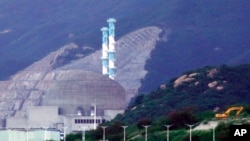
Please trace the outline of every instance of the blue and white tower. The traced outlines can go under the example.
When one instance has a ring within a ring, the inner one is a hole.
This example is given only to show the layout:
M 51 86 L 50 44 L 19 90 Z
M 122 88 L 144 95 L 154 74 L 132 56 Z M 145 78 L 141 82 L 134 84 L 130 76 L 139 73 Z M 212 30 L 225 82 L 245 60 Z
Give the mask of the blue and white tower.
M 108 44 L 108 29 L 107 27 L 103 27 L 102 29 L 101 27 L 102 35 L 102 73 L 103 75 L 107 75 L 109 74 L 108 71 L 109 73 L 109 68 L 108 63 L 109 65 L 108 51 L 109 53 Z
M 108 55 L 109 62 L 108 63 L 109 70 L 108 72 L 109 74 L 109 78 L 110 78 L 114 80 L 115 78 L 115 24 L 116 20 L 113 18 L 109 18 L 107 21 L 109 25 L 109 38 L 108 36 L 109 40 Z

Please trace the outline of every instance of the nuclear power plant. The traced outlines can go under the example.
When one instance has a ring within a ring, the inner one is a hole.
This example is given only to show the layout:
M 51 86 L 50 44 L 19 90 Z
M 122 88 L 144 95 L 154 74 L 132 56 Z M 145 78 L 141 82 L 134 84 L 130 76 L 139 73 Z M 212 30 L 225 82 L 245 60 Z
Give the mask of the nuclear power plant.
M 7 132 L 6 130 L 0 131 L 0 135 L 6 136 L 6 140 L 10 139 L 5 133 L 14 133 L 18 132 L 18 134 L 13 135 L 12 139 L 17 138 L 21 140 L 26 140 L 24 138 L 32 140 L 31 136 L 29 137 L 18 136 L 19 132 L 23 134 L 32 134 L 34 130 L 40 131 L 45 134 L 54 133 L 55 131 L 57 137 L 50 138 L 52 139 L 57 138 L 59 134 L 59 130 L 64 133 L 77 132 L 84 130 L 90 130 L 95 129 L 99 124 L 112 119 L 119 113 L 123 113 L 127 105 L 126 100 L 126 94 L 125 90 L 118 82 L 114 81 L 115 77 L 115 58 L 115 24 L 116 20 L 112 18 L 107 19 L 108 27 L 101 28 L 102 34 L 102 54 L 100 62 L 102 62 L 102 74 L 89 71 L 79 70 L 49 70 L 44 71 L 40 70 L 31 70 L 27 69 L 18 73 L 12 79 L 14 80 L 6 82 L 6 86 L 0 87 L 0 91 L 6 92 L 0 95 L 0 103 L 2 106 L 0 109 L 0 126 L 13 132 Z
M 104 75 L 108 75 L 110 79 L 114 80 L 115 78 L 115 24 L 116 20 L 114 18 L 110 18 L 107 20 L 109 27 L 105 27 L 101 28 L 102 34 L 102 74 Z

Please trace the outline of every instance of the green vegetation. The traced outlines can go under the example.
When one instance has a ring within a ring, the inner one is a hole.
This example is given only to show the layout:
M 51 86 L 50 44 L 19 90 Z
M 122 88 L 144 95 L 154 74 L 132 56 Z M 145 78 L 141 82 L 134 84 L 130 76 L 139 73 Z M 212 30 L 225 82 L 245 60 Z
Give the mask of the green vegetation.
M 82 141 L 82 135 L 78 133 L 76 134 L 70 134 L 66 136 L 66 141 Z
M 235 118 L 231 118 L 227 120 L 221 120 L 217 127 L 214 129 L 216 141 L 230 141 L 229 138 L 229 125 L 236 124 L 249 124 L 246 120 Z M 151 123 L 148 129 L 148 140 L 151 141 L 166 141 L 167 135 L 167 128 L 164 127 L 162 122 L 156 121 Z M 139 123 L 132 124 L 126 128 L 126 139 L 129 141 L 144 141 L 145 139 L 145 128 L 144 128 L 140 125 L 142 122 L 141 120 L 137 122 Z M 172 141 L 189 141 L 190 129 L 186 125 L 181 127 L 179 126 L 178 128 L 174 125 L 170 127 L 169 134 L 169 139 Z M 106 138 L 110 141 L 122 141 L 123 139 L 123 128 L 120 127 L 122 126 L 116 126 L 121 124 L 116 122 L 114 123 L 109 123 L 105 125 L 108 126 L 106 134 Z M 192 140 L 195 141 L 211 141 L 213 138 L 213 129 L 209 129 L 207 130 L 192 130 Z M 102 138 L 102 130 L 103 129 L 99 128 L 95 131 L 91 131 L 86 133 L 86 140 L 90 141 L 94 141 L 101 140 Z M 197 120 L 196 125 L 198 125 L 202 121 L 198 121 Z M 205 115 L 208 113 L 204 112 L 202 112 L 201 115 Z M 210 117 L 209 121 L 215 119 L 211 118 Z M 77 141 L 77 139 L 73 140 L 68 140 L 71 141 Z M 199 115 L 195 117 L 198 119 Z M 203 120 L 203 122 L 207 122 L 205 121 Z M 148 122 L 147 119 L 146 122 Z M 194 128 L 196 127 L 195 125 Z
M 234 112 L 232 112 L 227 120 L 221 120 L 220 123 L 215 130 L 216 134 L 216 141 L 227 141 L 228 139 L 229 125 L 236 123 L 247 124 L 247 120 L 242 120 L 246 118 L 250 118 L 250 107 L 249 102 L 250 98 L 248 89 L 250 84 L 250 64 L 234 66 L 206 67 L 192 71 L 187 72 L 182 74 L 188 78 L 193 78 L 182 82 L 177 86 L 175 81 L 181 77 L 173 79 L 163 87 L 158 88 L 157 90 L 145 95 L 139 95 L 133 100 L 123 115 L 118 115 L 113 121 L 104 124 L 109 127 L 106 130 L 106 138 L 110 141 L 119 141 L 123 139 L 123 130 L 122 125 L 130 126 L 126 130 L 128 140 L 133 141 L 144 141 L 145 129 L 142 125 L 151 125 L 148 129 L 148 140 L 161 141 L 166 141 L 166 128 L 162 125 L 172 125 L 170 128 L 170 141 L 189 141 L 189 127 L 185 124 L 194 124 L 194 128 L 200 124 L 209 124 L 210 121 L 220 121 L 215 118 L 215 113 L 222 113 L 229 107 L 242 105 L 244 109 L 240 116 L 236 118 Z M 192 131 L 192 141 L 209 141 L 213 139 L 212 130 L 198 130 Z M 88 140 L 100 140 L 102 137 L 102 130 L 99 126 L 97 130 L 88 132 L 86 135 Z M 216 85 L 210 86 L 209 88 L 208 84 L 216 81 Z M 223 87 L 223 89 L 218 89 L 218 87 Z
M 245 4 L 250 3 L 246 1 L 237 1 L 229 0 L 225 1 L 223 0 L 219 1 L 213 0 L 206 1 L 192 0 L 175 0 L 167 3 L 165 6 L 169 11 L 161 9 L 163 14 L 157 16 L 157 19 L 164 16 L 165 21 L 163 26 L 171 32 L 168 37 L 167 42 L 159 41 L 145 67 L 148 72 L 144 80 L 142 80 L 143 85 L 140 89 L 140 92 L 150 92 L 160 85 L 174 76 L 177 76 L 184 71 L 208 65 L 234 64 L 250 63 L 248 58 L 250 51 L 242 46 L 248 46 L 249 43 L 244 45 L 243 44 L 250 41 L 246 42 L 249 32 L 244 32 L 250 30 L 249 26 L 250 20 L 244 20 L 243 15 L 245 15 L 245 17 L 248 10 L 242 10 L 246 8 Z M 242 29 L 248 29 L 244 31 Z
M 169 115 L 171 113 L 182 110 L 188 109 L 187 111 L 192 111 L 192 114 L 198 113 L 201 111 L 208 111 L 212 112 L 216 108 L 220 108 L 222 111 L 232 105 L 238 106 L 236 105 L 248 104 L 250 99 L 250 90 L 248 89 L 250 86 L 250 64 L 235 66 L 228 66 L 224 65 L 219 67 L 206 67 L 192 71 L 186 72 L 181 76 L 186 76 L 185 80 L 178 80 L 178 87 L 177 84 L 177 78 L 172 80 L 168 83 L 154 91 L 146 95 L 141 95 L 137 96 L 126 110 L 125 114 L 117 116 L 116 120 L 121 121 L 125 124 L 133 123 L 138 121 L 140 119 L 147 117 L 154 120 L 160 117 Z M 211 117 L 211 113 L 207 112 L 207 116 Z
M 229 136 L 229 125 L 238 123 L 245 124 L 246 124 L 246 121 L 242 121 L 237 119 L 234 119 L 230 121 L 223 121 L 214 129 L 216 141 L 230 141 Z M 154 125 L 153 125 L 148 128 L 148 136 L 147 136 L 149 141 L 166 141 L 167 136 L 167 132 L 166 128 L 158 130 L 160 129 Z M 169 133 L 169 139 L 172 141 L 189 141 L 190 136 L 190 132 L 189 128 L 183 129 L 184 128 L 176 129 L 170 128 Z M 135 126 L 131 126 L 127 128 L 126 133 L 126 140 L 131 141 L 144 141 L 145 139 L 145 129 L 139 129 Z M 211 141 L 213 138 L 213 129 L 208 129 L 210 130 L 192 130 L 192 141 Z M 123 136 L 119 135 L 116 133 L 108 133 L 110 134 L 106 134 L 106 138 L 110 141 L 123 141 Z M 86 133 L 86 140 L 89 141 L 97 141 L 102 139 L 102 136 L 98 137 L 94 137 L 95 132 L 100 132 L 98 131 L 92 131 Z M 79 134 L 75 134 L 74 136 L 70 135 L 68 135 L 72 137 L 69 140 L 68 136 L 66 141 L 81 141 L 81 139 L 76 136 L 81 136 L 80 132 Z M 112 126 L 111 124 L 111 128 L 113 128 Z M 121 126 L 120 129 L 122 129 Z

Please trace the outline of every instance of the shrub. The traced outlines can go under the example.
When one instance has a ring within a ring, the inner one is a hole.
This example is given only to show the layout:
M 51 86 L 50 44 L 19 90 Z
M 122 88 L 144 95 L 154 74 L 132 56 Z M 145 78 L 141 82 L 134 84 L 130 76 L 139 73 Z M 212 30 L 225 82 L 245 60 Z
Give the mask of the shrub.
M 169 113 L 167 118 L 168 118 L 169 123 L 173 124 L 175 128 L 181 128 L 185 127 L 185 128 L 187 127 L 186 124 L 193 124 L 197 122 L 196 118 L 195 118 L 191 109 L 183 109 L 185 110 L 178 111 L 174 111 Z
M 218 125 L 216 129 L 216 139 L 220 141 L 230 141 L 229 135 L 230 133 L 229 124 L 223 123 L 222 123 Z

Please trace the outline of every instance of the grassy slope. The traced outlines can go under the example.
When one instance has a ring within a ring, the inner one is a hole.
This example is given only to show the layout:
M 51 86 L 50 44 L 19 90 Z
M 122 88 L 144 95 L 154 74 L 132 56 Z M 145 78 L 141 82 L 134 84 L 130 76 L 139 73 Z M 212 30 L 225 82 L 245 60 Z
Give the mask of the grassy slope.
M 106 137 L 111 141 L 115 141 L 122 140 L 123 136 L 123 130 L 120 126 L 124 124 L 129 126 L 126 130 L 128 140 L 133 141 L 144 141 L 145 129 L 140 125 L 151 125 L 148 131 L 148 140 L 163 141 L 166 139 L 166 128 L 162 126 L 168 124 L 173 124 L 170 133 L 170 140 L 175 141 L 189 141 L 189 131 L 186 124 L 193 124 L 197 125 L 202 122 L 205 123 L 211 120 L 216 120 L 214 117 L 215 113 L 213 111 L 215 107 L 219 106 L 222 112 L 229 107 L 236 105 L 244 106 L 244 111 L 240 114 L 240 118 L 235 118 L 233 113 L 228 120 L 221 120 L 219 125 L 216 128 L 216 141 L 231 141 L 228 137 L 230 124 L 248 123 L 245 119 L 250 117 L 250 112 L 249 102 L 250 98 L 249 94 L 250 76 L 250 64 L 230 67 L 225 65 L 218 67 L 206 67 L 184 73 L 188 75 L 196 73 L 198 74 L 192 76 L 192 80 L 181 83 L 178 87 L 174 87 L 175 81 L 177 79 L 172 79 L 166 86 L 166 88 L 159 88 L 158 90 L 154 91 L 147 95 L 139 95 L 126 111 L 124 114 L 118 116 L 112 121 L 105 124 L 108 128 L 106 130 Z M 213 136 L 212 130 L 203 130 L 201 131 L 192 131 L 192 140 L 199 141 L 211 141 Z M 87 138 L 91 140 L 102 138 L 102 129 L 99 128 L 95 131 L 91 131 L 87 133 Z M 219 91 L 215 88 L 208 88 L 208 84 L 215 81 L 219 82 L 217 86 L 223 86 L 224 89 Z M 211 77 L 210 72 L 216 69 Z
M 148 129 L 148 140 L 163 141 L 166 139 L 166 129 L 163 125 L 172 124 L 170 135 L 170 141 L 189 141 L 189 131 L 186 124 L 195 124 L 196 126 L 200 123 L 207 123 L 208 121 L 215 120 L 215 114 L 213 111 L 216 106 L 221 108 L 220 114 L 229 107 L 236 105 L 244 106 L 244 109 L 239 118 L 235 118 L 234 112 L 231 113 L 228 120 L 220 120 L 220 124 L 216 128 L 216 141 L 231 141 L 228 137 L 229 131 L 229 125 L 235 123 L 248 123 L 245 119 L 250 117 L 250 109 L 249 102 L 250 98 L 249 94 L 250 80 L 250 64 L 244 64 L 246 65 L 232 66 L 206 67 L 184 73 L 183 74 L 192 75 L 192 80 L 181 83 L 178 87 L 174 87 L 175 81 L 177 78 L 172 79 L 169 83 L 165 84 L 167 88 L 160 88 L 147 95 L 139 95 L 123 114 L 118 116 L 113 120 L 104 125 L 109 127 L 106 130 L 106 137 L 111 141 L 118 141 L 123 139 L 123 130 L 120 125 L 127 125 L 128 127 L 126 130 L 128 140 L 133 141 L 141 141 L 145 140 L 145 129 L 140 125 L 151 125 Z M 192 131 L 192 140 L 199 141 L 208 141 L 212 140 L 213 136 L 212 130 L 204 130 L 200 131 Z M 99 126 L 98 130 L 86 132 L 87 139 L 92 140 L 97 140 L 102 138 L 102 130 Z M 208 84 L 215 81 L 219 82 L 217 86 L 223 86 L 224 90 L 216 90 L 216 87 L 210 88 L 209 89 Z M 197 75 L 193 75 L 193 74 L 197 73 Z
M 212 67 L 205 67 L 201 69 L 196 70 L 184 73 L 188 75 L 193 73 L 197 73 L 197 75 L 193 77 L 193 80 L 187 82 L 183 82 L 180 86 L 174 88 L 174 84 L 175 78 L 166 84 L 167 89 L 162 89 L 160 88 L 154 91 L 147 95 L 140 95 L 135 99 L 134 103 L 129 106 L 124 115 L 117 116 L 117 120 L 121 121 L 127 124 L 135 122 L 144 117 L 147 117 L 152 119 L 156 119 L 167 114 L 172 111 L 180 109 L 190 108 L 197 111 L 212 110 L 216 107 L 224 108 L 230 105 L 239 104 L 248 104 L 250 99 L 249 91 L 250 83 L 250 64 L 232 67 L 224 66 L 216 67 L 217 71 L 213 78 L 207 76 L 209 72 L 214 68 Z M 212 88 L 208 88 L 208 84 L 215 81 L 218 82 L 217 86 L 221 86 L 224 88 L 221 90 L 217 90 L 216 87 Z M 197 86 L 195 82 L 199 82 Z

